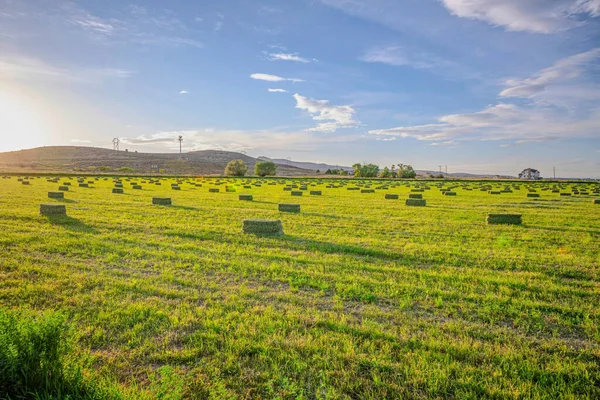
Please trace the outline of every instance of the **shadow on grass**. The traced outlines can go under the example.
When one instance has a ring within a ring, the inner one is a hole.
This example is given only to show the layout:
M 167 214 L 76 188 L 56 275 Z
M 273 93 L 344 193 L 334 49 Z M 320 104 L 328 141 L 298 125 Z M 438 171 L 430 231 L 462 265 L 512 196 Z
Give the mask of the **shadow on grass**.
M 312 251 L 316 251 L 328 254 L 335 254 L 371 257 L 387 261 L 399 260 L 403 258 L 401 254 L 366 248 L 354 245 L 340 244 L 314 240 L 292 235 L 284 235 L 276 237 L 293 248 L 302 249 Z
M 60 203 L 71 204 L 78 203 L 78 201 L 70 199 L 64 198 L 62 199 L 55 199 L 56 201 Z
M 67 216 L 48 216 L 47 219 L 49 223 L 53 225 L 62 227 L 70 231 L 77 232 L 91 233 L 94 234 L 98 232 L 95 229 L 76 218 L 71 217 Z
M 268 204 L 279 204 L 279 202 L 268 201 L 258 200 L 252 200 L 253 203 Z
M 188 206 L 176 205 L 163 205 L 162 207 L 175 209 L 179 210 L 192 211 L 199 211 L 200 209 L 200 208 Z

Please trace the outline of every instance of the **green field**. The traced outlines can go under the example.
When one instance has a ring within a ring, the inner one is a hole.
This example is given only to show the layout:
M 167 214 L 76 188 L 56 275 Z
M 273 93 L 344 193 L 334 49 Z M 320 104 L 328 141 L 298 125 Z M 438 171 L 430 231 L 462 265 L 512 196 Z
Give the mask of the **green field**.
M 124 194 L 113 194 L 114 180 L 101 178 L 86 188 L 78 187 L 77 179 L 37 177 L 25 186 L 14 177 L 0 180 L 0 299 L 5 330 L 17 323 L 41 324 L 49 314 L 65 322 L 65 378 L 82 391 L 71 398 L 256 399 L 523 399 L 536 398 L 557 399 L 600 399 L 600 208 L 598 183 L 439 181 L 372 181 L 369 194 L 347 188 L 368 186 L 370 181 L 299 179 L 183 179 L 179 191 L 170 189 L 175 179 L 163 179 L 160 187 L 142 178 L 123 178 Z M 258 236 L 241 233 L 243 219 L 281 219 L 285 236 Z M 487 213 L 522 213 L 522 225 L 487 225 Z M 68 218 L 50 218 L 39 215 L 41 203 L 66 205 Z M 404 201 L 418 185 L 427 207 L 408 207 Z M 47 193 L 66 181 L 73 182 L 63 201 L 48 198 Z M 301 213 L 278 212 L 278 203 L 299 203 Z M 302 196 L 293 196 L 284 186 L 308 184 Z M 152 205 L 152 197 L 172 197 L 172 206 Z M 444 196 L 439 188 L 452 188 L 456 196 Z M 253 201 L 239 201 L 239 194 L 253 194 Z M 537 190 L 538 198 L 527 197 L 528 189 Z M 399 199 L 385 199 L 386 192 L 398 194 Z M 310 196 L 310 190 L 322 190 L 322 196 Z M 142 190 L 131 189 L 132 181 L 141 184 Z

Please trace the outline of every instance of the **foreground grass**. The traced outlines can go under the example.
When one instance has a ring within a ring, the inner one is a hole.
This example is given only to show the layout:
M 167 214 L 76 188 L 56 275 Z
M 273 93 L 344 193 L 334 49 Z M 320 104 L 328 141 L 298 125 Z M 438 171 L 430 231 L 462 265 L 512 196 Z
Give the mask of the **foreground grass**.
M 563 197 L 543 190 L 539 199 L 526 198 L 526 188 L 497 196 L 476 189 L 481 184 L 471 181 L 472 192 L 458 187 L 456 197 L 443 196 L 435 185 L 423 193 L 428 207 L 406 207 L 403 202 L 411 188 L 403 184 L 369 194 L 314 183 L 324 196 L 292 197 L 279 185 L 237 189 L 237 193 L 208 193 L 216 180 L 207 180 L 200 188 L 184 182 L 181 191 L 171 191 L 169 179 L 160 186 L 143 184 L 144 190 L 132 190 L 126 181 L 124 195 L 111 194 L 112 182 L 100 180 L 90 188 L 73 187 L 66 193 L 69 218 L 56 220 L 39 216 L 39 203 L 61 202 L 45 197 L 59 185 L 38 177 L 28 187 L 13 179 L 0 181 L 0 303 L 5 309 L 30 315 L 59 311 L 66 319 L 72 344 L 68 357 L 80 368 L 82 379 L 97 382 L 97 398 L 279 398 L 283 399 L 482 398 L 600 398 L 600 269 L 600 205 L 593 205 L 590 196 Z M 246 218 L 282 219 L 285 237 L 241 235 L 241 221 Z M 484 224 L 487 212 L 522 212 L 523 226 L 492 226 Z M 297 202 L 303 206 L 300 214 L 279 214 L 278 202 Z M 165 195 L 174 198 L 172 207 L 151 206 L 151 197 Z M 239 193 L 253 193 L 253 202 L 238 201 Z M 399 193 L 401 200 L 384 200 L 384 193 Z M 569 184 L 572 188 L 595 185 Z

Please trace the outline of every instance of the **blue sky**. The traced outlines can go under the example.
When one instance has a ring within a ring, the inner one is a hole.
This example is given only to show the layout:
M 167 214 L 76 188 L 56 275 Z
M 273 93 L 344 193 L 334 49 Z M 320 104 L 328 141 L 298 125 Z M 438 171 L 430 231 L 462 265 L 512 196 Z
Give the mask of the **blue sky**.
M 530 165 L 550 177 L 554 165 L 558 176 L 600 177 L 600 0 L 290 0 L 270 1 L 226 0 L 214 1 L 152 0 L 126 1 L 0 0 L 0 133 L 3 138 L 0 151 L 47 145 L 88 145 L 112 148 L 112 139 L 119 136 L 122 148 L 151 152 L 178 152 L 177 135 L 184 135 L 184 151 L 216 148 L 266 156 L 351 165 L 355 162 L 408 163 L 419 169 L 438 169 L 438 165 L 448 165 L 449 172 L 516 174 Z

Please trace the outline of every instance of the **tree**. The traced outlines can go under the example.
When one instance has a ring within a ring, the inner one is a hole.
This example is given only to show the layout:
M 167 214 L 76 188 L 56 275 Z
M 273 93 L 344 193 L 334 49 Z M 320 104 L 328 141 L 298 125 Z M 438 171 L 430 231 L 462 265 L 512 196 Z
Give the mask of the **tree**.
M 398 176 L 399 178 L 408 179 L 412 179 L 416 177 L 417 175 L 412 166 L 410 165 L 405 165 L 400 163 L 399 165 L 398 163 Z
M 255 175 L 259 176 L 276 175 L 277 169 L 277 167 L 275 163 L 268 161 L 260 161 L 255 164 L 255 169 L 254 171 Z
M 379 177 L 382 178 L 390 178 L 391 175 L 390 171 L 388 167 L 384 167 L 384 169 L 379 173 Z
M 356 163 L 352 166 L 354 170 L 354 176 L 357 177 L 377 177 L 379 172 L 379 166 L 378 166 L 374 164 L 365 164 L 363 165 L 359 163 Z
M 225 175 L 230 176 L 244 176 L 247 172 L 248 168 L 244 162 L 243 160 L 238 159 L 236 160 L 231 160 L 227 165 L 225 169 Z

